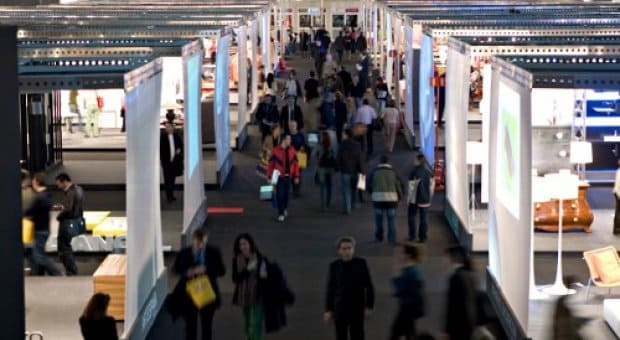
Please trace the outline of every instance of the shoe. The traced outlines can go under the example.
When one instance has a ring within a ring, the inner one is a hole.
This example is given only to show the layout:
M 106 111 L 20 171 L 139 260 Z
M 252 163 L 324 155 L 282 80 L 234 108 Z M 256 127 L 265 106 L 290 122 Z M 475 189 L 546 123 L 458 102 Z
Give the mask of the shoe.
M 277 221 L 280 222 L 284 222 L 285 218 L 285 217 L 284 215 L 280 215 L 279 217 L 278 215 Z

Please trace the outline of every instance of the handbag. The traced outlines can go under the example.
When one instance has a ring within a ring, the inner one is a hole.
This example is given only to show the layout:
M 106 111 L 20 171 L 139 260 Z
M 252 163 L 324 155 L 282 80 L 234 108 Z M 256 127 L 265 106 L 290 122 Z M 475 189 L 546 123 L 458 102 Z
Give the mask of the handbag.
M 259 199 L 263 201 L 267 201 L 272 200 L 273 193 L 273 189 L 274 190 L 272 185 L 264 185 L 260 187 L 259 198 Z
M 358 176 L 357 188 L 358 190 L 365 191 L 366 189 L 366 177 L 365 175 L 360 173 Z
M 372 128 L 376 131 L 381 131 L 383 128 L 383 120 L 379 118 L 376 118 L 372 120 Z
M 303 170 L 303 169 L 307 168 L 308 160 L 308 156 L 307 152 L 303 151 L 298 151 L 296 154 L 297 159 L 299 168 Z
M 432 199 L 435 189 L 436 178 L 434 175 L 430 180 L 430 186 L 429 184 L 430 190 L 430 196 L 429 196 L 432 201 Z
M 411 204 L 415 204 L 416 202 L 418 186 L 420 182 L 420 179 L 416 179 L 408 181 L 408 203 Z
M 75 218 L 73 219 L 68 219 L 63 222 L 66 226 L 70 237 L 72 238 L 86 233 L 85 219 L 81 218 Z
M 186 285 L 186 291 L 190 297 L 195 306 L 200 309 L 212 303 L 216 300 L 216 296 L 212 286 L 209 279 L 206 275 L 200 275 L 195 278 L 188 281 Z
M 22 240 L 24 245 L 31 245 L 34 239 L 34 225 L 33 221 L 27 218 L 23 218 L 22 221 Z

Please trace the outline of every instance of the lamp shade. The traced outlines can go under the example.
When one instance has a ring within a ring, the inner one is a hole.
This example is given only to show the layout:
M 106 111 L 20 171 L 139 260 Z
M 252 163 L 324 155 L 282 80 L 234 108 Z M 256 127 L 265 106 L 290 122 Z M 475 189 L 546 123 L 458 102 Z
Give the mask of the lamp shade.
M 544 176 L 544 180 L 546 181 L 546 186 L 549 198 L 560 199 L 564 200 L 577 199 L 578 197 L 578 176 L 570 174 L 562 173 L 552 173 Z
M 570 162 L 574 164 L 583 164 L 592 163 L 593 161 L 592 145 L 590 142 L 582 141 L 572 141 L 570 144 Z
M 547 181 L 545 177 L 539 176 L 532 176 L 532 202 L 535 203 L 546 202 L 551 199 L 550 194 L 550 189 L 548 188 Z
M 466 164 L 472 165 L 483 164 L 486 157 L 486 153 L 484 148 L 484 144 L 482 142 L 470 141 L 466 141 Z

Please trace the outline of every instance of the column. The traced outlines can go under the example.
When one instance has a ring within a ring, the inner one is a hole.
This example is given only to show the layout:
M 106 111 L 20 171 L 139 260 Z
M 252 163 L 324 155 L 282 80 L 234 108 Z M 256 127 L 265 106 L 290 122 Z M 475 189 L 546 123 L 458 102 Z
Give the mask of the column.
M 393 94 L 397 109 L 400 110 L 400 105 L 401 101 L 400 94 L 400 68 L 401 61 L 400 57 L 401 43 L 401 34 L 402 20 L 398 18 L 395 18 L 393 27 L 394 31 L 394 46 L 395 54 L 394 63 L 395 67 L 394 79 L 393 86 L 394 84 L 394 94 Z
M 240 26 L 238 30 L 238 107 L 238 118 L 237 131 L 240 136 L 247 122 L 247 104 L 248 92 L 247 75 L 248 77 L 247 68 L 247 30 L 246 26 Z
M 269 25 L 269 21 L 270 11 L 266 11 L 261 18 L 261 37 L 262 59 L 262 63 L 264 67 L 265 76 L 272 71 L 272 66 L 270 54 L 270 42 Z
M 250 69 L 252 73 L 251 78 L 251 99 L 252 97 L 251 106 L 251 112 L 257 107 L 259 101 L 258 94 L 258 75 L 259 75 L 257 59 L 258 57 L 258 30 L 259 24 L 256 19 L 251 21 L 251 35 L 252 59 L 252 64 Z
M 0 223 L 0 263 L 5 279 L 0 290 L 1 311 L 0 326 L 3 338 L 10 339 L 23 339 L 25 330 L 23 252 L 21 224 L 20 176 L 19 165 L 21 150 L 20 116 L 18 108 L 18 88 L 16 27 L 0 27 L 0 60 L 0 73 L 2 77 L 0 84 L 0 106 L 3 110 L 3 131 L 0 135 L 0 144 L 6 146 L 0 159 L 0 172 L 4 183 L 0 187 L 0 199 L 3 203 L 2 223 Z
M 386 17 L 385 24 L 386 29 L 385 34 L 385 39 L 387 43 L 386 53 L 387 57 L 386 62 L 386 67 L 384 71 L 385 77 L 384 79 L 389 88 L 392 84 L 393 76 L 393 62 L 394 60 L 391 53 L 393 49 L 393 38 L 392 26 L 393 22 L 392 18 L 392 14 L 388 12 L 385 17 Z
M 372 38 L 371 42 L 372 46 L 372 56 L 371 60 L 373 60 L 373 68 L 376 63 L 376 55 L 378 51 L 377 47 L 378 25 L 378 20 L 377 14 L 378 10 L 376 5 L 374 3 L 372 6 L 372 24 L 371 30 Z

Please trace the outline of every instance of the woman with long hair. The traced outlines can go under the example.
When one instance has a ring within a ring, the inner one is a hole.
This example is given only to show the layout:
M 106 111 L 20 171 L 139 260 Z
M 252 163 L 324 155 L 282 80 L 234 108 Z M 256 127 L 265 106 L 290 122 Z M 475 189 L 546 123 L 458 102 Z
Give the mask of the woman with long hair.
M 113 317 L 106 315 L 110 300 L 110 295 L 103 293 L 97 293 L 92 296 L 79 320 L 81 332 L 85 340 L 117 340 L 118 338 L 115 319 Z
M 246 340 L 258 340 L 262 339 L 263 332 L 264 310 L 261 286 L 267 277 L 267 264 L 265 259 L 258 249 L 254 240 L 249 234 L 243 233 L 236 237 L 233 245 L 232 278 L 235 285 L 233 300 L 233 304 L 240 306 L 242 308 L 245 321 L 244 326 Z
M 324 210 L 330 207 L 331 202 L 332 180 L 333 173 L 336 165 L 336 160 L 334 152 L 331 146 L 331 141 L 329 133 L 326 131 L 321 132 L 320 147 L 316 150 L 318 163 L 317 170 L 315 177 L 315 181 L 319 185 L 320 189 L 321 209 Z

